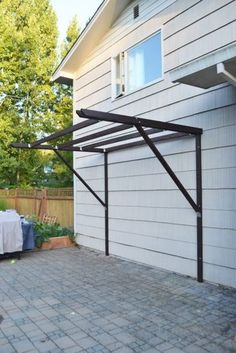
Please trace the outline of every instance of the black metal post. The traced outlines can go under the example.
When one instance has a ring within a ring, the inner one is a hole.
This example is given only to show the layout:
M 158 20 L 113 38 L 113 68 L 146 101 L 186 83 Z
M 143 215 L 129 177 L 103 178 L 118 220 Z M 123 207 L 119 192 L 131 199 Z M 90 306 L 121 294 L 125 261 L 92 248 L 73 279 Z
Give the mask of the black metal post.
M 105 199 L 105 255 L 108 256 L 109 256 L 109 211 L 108 206 L 109 208 L 108 191 L 108 154 L 106 151 L 104 154 L 104 181 Z
M 198 208 L 197 215 L 197 278 L 198 282 L 203 282 L 203 234 L 202 213 L 202 171 L 201 150 L 201 135 L 197 135 L 196 138 L 196 178 L 197 200 L 197 204 Z

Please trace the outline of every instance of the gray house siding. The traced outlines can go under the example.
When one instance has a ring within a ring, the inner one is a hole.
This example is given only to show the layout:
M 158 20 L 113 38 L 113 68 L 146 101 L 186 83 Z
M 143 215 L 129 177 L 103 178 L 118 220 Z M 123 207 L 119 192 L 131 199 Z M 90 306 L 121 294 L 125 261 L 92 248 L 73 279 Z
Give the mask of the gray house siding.
M 169 78 L 169 73 L 172 69 L 233 42 L 236 38 L 235 1 L 219 0 L 215 1 L 173 0 L 160 1 L 140 0 L 131 3 L 118 19 L 77 72 L 74 84 L 75 109 L 86 108 L 179 123 L 203 128 L 202 146 L 203 150 L 203 177 L 204 279 L 218 283 L 236 287 L 236 115 L 236 89 L 226 83 L 207 90 L 177 83 L 173 84 Z M 196 215 L 183 196 L 147 147 L 141 147 L 110 153 L 109 158 L 109 197 L 110 253 L 133 260 L 196 277 Z M 159 30 L 162 29 L 164 74 L 163 80 L 115 100 L 111 99 L 111 58 Z M 104 250 L 104 210 L 93 197 L 79 182 L 75 181 L 75 228 L 79 235 L 79 242 L 83 245 L 98 249 Z M 193 138 L 187 138 L 172 142 L 166 142 L 159 145 L 159 149 L 190 193 L 195 199 L 195 147 Z M 99 155 L 75 154 L 74 159 L 75 166 L 90 185 L 98 192 L 99 196 L 104 197 L 103 164 L 103 157 Z M 132 12 L 133 6 L 139 3 L 140 9 L 140 17 L 133 21 Z M 74 123 L 79 120 L 75 114 Z M 88 130 L 97 130 L 94 126 Z

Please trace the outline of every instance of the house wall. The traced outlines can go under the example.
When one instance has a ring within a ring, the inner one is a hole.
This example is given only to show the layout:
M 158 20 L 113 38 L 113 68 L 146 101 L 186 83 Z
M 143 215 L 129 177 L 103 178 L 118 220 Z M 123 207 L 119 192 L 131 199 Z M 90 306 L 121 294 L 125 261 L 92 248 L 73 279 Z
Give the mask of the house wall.
M 236 287 L 236 117 L 236 91 L 234 87 L 226 83 L 207 90 L 182 84 L 173 84 L 169 78 L 169 71 L 181 65 L 233 42 L 236 38 L 235 1 L 223 0 L 212 1 L 182 0 L 138 0 L 132 2 L 121 15 L 77 72 L 74 86 L 75 108 L 86 108 L 166 121 L 203 128 L 202 146 L 203 170 L 204 279 L 210 281 Z M 147 146 L 110 153 L 109 158 L 109 197 L 110 253 L 116 255 L 176 272 L 196 277 L 196 214 L 151 152 Z M 164 76 L 163 80 L 115 100 L 111 100 L 111 58 L 121 51 L 125 50 L 154 33 L 161 28 L 163 35 L 163 50 Z M 79 182 L 75 181 L 75 229 L 80 234 L 79 239 L 80 244 L 104 251 L 104 209 Z M 187 138 L 176 141 L 161 143 L 159 149 L 192 196 L 196 197 L 194 138 Z M 75 167 L 100 196 L 104 198 L 103 155 L 77 154 L 74 158 Z M 138 2 L 140 6 L 140 17 L 133 21 L 132 9 Z M 74 121 L 78 123 L 79 119 L 75 114 Z M 94 124 L 89 130 L 97 130 Z

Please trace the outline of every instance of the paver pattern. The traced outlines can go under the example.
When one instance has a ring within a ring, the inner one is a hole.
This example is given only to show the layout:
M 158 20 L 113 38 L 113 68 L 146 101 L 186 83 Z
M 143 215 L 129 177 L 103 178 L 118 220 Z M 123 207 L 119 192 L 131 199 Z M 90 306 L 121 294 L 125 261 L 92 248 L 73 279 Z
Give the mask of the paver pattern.
M 13 263 L 8 259 L 0 260 L 0 353 L 111 353 L 156 353 L 160 352 L 171 353 L 217 353 L 236 352 L 236 290 L 217 286 L 207 283 L 200 284 L 196 280 L 147 266 L 138 264 L 113 257 L 106 257 L 101 253 L 86 249 L 71 248 L 58 250 L 26 253 L 22 256 L 22 260 Z

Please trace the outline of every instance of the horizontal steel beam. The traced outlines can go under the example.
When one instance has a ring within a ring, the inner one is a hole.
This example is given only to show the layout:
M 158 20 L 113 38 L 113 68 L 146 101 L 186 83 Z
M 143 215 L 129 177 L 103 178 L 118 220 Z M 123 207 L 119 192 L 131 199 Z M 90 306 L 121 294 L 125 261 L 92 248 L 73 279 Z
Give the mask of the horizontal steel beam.
M 107 121 L 116 123 L 127 124 L 135 126 L 140 125 L 143 127 L 146 127 L 159 129 L 178 132 L 182 132 L 195 135 L 202 134 L 202 129 L 189 126 L 182 125 L 165 122 L 158 121 L 129 116 L 123 115 L 104 112 L 97 111 L 85 109 L 75 111 L 79 116 L 85 118 L 96 119 L 100 121 Z
M 112 147 L 106 149 L 107 152 L 111 152 L 129 148 L 145 145 L 146 145 L 146 142 L 143 140 L 139 140 L 141 141 L 130 142 L 125 144 Z M 179 138 L 189 136 L 184 133 L 171 133 L 171 134 L 160 136 L 155 137 L 151 139 L 153 143 L 154 142 L 159 142 L 171 140 Z M 139 135 L 140 137 L 140 134 Z
M 118 126 L 107 129 L 81 137 L 71 141 L 61 144 L 57 145 L 60 147 L 65 147 L 77 144 L 91 140 L 108 135 L 114 133 L 129 129 L 133 126 L 125 125 L 120 125 Z
M 36 146 L 41 144 L 64 136 L 69 134 L 73 132 L 84 128 L 94 124 L 98 122 L 97 120 L 91 119 L 92 120 L 87 120 L 80 123 L 74 125 L 65 129 L 58 131 L 50 135 L 36 141 L 31 144 L 31 146 Z
M 32 146 L 31 144 L 23 143 L 11 143 L 11 147 L 18 148 L 28 149 L 43 150 L 48 150 L 57 151 L 55 150 L 63 151 L 82 152 L 88 152 L 99 153 L 103 153 L 103 149 L 94 148 L 80 147 L 63 147 L 48 145 L 42 145 Z
M 123 141 L 126 141 L 135 138 L 140 137 L 140 134 L 136 132 L 137 133 L 133 133 L 126 135 L 118 136 L 110 139 L 96 142 L 92 144 L 87 145 L 86 147 L 93 148 L 101 146 L 105 146 L 106 145 L 115 143 Z M 153 129 L 149 129 L 145 131 L 148 135 L 153 134 L 164 131 L 162 130 Z

